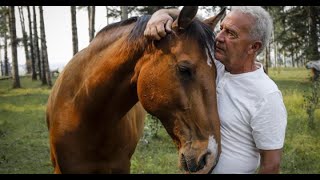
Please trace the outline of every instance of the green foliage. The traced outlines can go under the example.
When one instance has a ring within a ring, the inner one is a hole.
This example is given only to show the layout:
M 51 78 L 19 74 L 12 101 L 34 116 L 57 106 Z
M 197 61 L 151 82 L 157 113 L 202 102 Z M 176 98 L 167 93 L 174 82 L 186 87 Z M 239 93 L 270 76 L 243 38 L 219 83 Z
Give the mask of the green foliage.
M 310 131 L 308 127 L 308 115 L 303 107 L 304 105 L 304 93 L 310 88 L 311 84 L 309 77 L 310 71 L 303 68 L 290 68 L 282 69 L 280 74 L 277 73 L 275 68 L 269 69 L 269 74 L 279 87 L 283 95 L 284 101 L 287 111 L 288 116 L 285 142 L 282 159 L 281 168 L 281 173 L 288 174 L 310 174 L 320 173 L 320 135 L 319 126 L 315 126 L 314 131 Z M 320 124 L 320 111 L 315 109 L 315 124 Z
M 318 103 L 319 105 L 319 101 L 320 93 L 319 95 L 320 87 L 320 82 L 319 80 L 317 81 L 313 81 L 311 86 L 311 90 L 305 92 L 304 99 L 304 106 L 308 115 L 308 122 L 309 128 L 314 129 L 315 129 L 315 110 L 318 108 L 319 110 Z
M 149 138 L 157 138 L 159 137 L 158 133 L 160 129 L 162 126 L 160 120 L 156 117 L 149 114 L 148 113 L 145 122 L 144 132 L 143 139 L 146 141 L 148 141 Z

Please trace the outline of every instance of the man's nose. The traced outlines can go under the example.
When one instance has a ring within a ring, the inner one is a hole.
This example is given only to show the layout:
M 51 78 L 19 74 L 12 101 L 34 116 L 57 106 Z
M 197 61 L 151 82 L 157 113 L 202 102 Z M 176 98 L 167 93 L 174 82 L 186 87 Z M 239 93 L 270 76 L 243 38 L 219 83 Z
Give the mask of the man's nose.
M 223 40 L 223 35 L 222 31 L 219 31 L 216 36 L 216 39 L 215 37 L 216 42 L 222 42 Z

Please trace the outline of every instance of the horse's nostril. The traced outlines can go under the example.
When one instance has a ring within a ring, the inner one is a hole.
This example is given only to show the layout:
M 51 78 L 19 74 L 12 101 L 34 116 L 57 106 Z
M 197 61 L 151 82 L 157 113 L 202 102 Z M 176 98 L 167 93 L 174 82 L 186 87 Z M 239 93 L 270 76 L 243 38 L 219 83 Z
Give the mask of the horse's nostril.
M 199 160 L 198 164 L 198 168 L 196 169 L 200 170 L 201 169 L 206 165 L 207 161 L 207 156 L 211 153 L 205 153 Z
M 198 170 L 198 166 L 196 162 L 195 158 L 187 156 L 183 154 L 181 154 L 181 159 L 180 159 L 182 167 L 183 167 L 185 171 L 190 172 L 196 172 Z

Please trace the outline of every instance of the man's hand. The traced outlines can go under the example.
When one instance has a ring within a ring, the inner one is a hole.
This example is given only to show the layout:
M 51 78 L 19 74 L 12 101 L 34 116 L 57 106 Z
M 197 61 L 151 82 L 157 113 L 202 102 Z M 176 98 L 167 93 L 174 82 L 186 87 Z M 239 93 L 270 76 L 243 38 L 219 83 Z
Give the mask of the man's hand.
M 144 32 L 144 37 L 145 35 L 148 39 L 155 40 L 160 40 L 161 38 L 166 36 L 166 34 L 171 32 L 172 31 L 171 27 L 173 22 L 173 17 L 171 16 L 175 16 L 179 11 L 175 9 L 163 9 L 159 10 L 152 15 L 148 23 Z

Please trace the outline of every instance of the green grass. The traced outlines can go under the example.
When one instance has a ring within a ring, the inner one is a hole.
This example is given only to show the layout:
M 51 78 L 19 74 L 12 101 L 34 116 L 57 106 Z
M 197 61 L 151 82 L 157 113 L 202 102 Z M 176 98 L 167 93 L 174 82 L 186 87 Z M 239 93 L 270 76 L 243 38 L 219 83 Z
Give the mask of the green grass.
M 11 174 L 41 174 L 53 172 L 49 154 L 48 133 L 45 121 L 45 109 L 46 103 L 50 89 L 43 87 L 39 81 L 34 82 L 27 78 L 21 78 L 22 89 L 11 89 L 11 80 L 0 80 L 0 174 L 6 173 Z M 288 114 L 288 123 L 281 167 L 281 173 L 292 174 L 315 174 L 320 173 L 320 108 L 315 111 L 315 129 L 312 130 L 308 128 L 307 115 L 304 106 L 304 95 L 309 93 L 311 85 L 309 74 L 311 73 L 305 69 L 287 68 L 279 71 L 276 69 L 269 69 L 269 74 L 279 87 L 283 95 Z M 140 141 L 132 158 L 131 173 L 136 174 L 144 173 L 159 174 L 165 174 L 169 173 L 174 174 L 182 172 L 178 169 L 178 153 L 172 141 L 162 126 L 156 136 L 152 135 L 150 128 L 151 119 L 147 119 L 144 138 Z
M 46 87 L 41 87 L 41 81 L 33 82 L 28 78 L 21 78 L 21 83 L 24 88 L 20 89 L 11 89 L 11 80 L 1 80 L 0 83 L 0 173 L 20 174 L 21 173 L 48 173 L 52 172 L 51 168 L 51 164 L 49 156 L 48 135 L 44 117 L 45 107 L 48 96 L 50 90 Z

